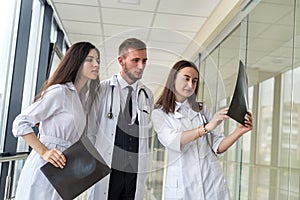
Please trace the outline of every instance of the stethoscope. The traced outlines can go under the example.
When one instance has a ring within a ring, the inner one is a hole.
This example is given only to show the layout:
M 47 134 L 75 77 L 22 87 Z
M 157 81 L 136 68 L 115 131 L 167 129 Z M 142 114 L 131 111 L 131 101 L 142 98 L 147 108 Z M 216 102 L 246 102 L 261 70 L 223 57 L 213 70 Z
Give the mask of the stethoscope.
M 145 89 L 144 88 L 140 88 L 138 92 L 138 108 L 139 110 L 148 114 L 150 114 L 149 111 L 146 110 L 142 108 L 140 108 L 139 103 L 139 97 L 141 92 L 143 92 L 146 98 L 146 105 L 148 101 L 148 103 L 147 107 L 150 108 L 149 96 L 148 95 Z M 110 119 L 114 118 L 113 117 L 112 107 L 113 105 L 113 97 L 114 87 L 116 86 L 112 85 L 111 98 L 110 106 L 109 111 L 107 114 L 107 118 Z

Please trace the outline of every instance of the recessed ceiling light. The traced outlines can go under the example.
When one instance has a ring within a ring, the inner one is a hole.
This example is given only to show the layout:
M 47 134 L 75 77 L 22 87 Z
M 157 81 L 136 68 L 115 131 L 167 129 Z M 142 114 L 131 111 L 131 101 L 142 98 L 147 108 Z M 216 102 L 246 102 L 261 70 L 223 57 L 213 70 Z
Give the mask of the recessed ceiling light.
M 120 3 L 132 4 L 136 4 L 136 5 L 140 4 L 140 0 L 119 0 Z

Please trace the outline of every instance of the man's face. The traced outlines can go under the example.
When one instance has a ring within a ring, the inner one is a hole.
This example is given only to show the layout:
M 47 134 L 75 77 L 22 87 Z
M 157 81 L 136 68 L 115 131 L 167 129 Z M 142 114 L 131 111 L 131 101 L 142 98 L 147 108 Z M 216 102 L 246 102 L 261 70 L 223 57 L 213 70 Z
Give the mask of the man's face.
M 122 77 L 130 84 L 131 84 L 142 78 L 143 72 L 144 71 L 147 60 L 147 53 L 146 49 L 139 50 L 129 49 L 128 53 L 124 56 L 119 56 L 118 59 L 119 62 L 122 67 L 121 74 Z

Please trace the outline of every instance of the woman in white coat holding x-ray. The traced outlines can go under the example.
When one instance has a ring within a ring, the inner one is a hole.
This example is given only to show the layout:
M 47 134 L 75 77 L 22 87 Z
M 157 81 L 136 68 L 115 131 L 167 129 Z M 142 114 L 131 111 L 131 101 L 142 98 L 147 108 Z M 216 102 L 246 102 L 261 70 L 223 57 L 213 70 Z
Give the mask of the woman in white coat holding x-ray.
M 13 132 L 14 136 L 23 138 L 33 149 L 29 155 L 22 169 L 17 187 L 15 200 L 58 200 L 62 199 L 40 169 L 47 161 L 56 167 L 61 168 L 68 165 L 68 161 L 62 152 L 77 141 L 81 136 L 86 125 L 86 115 L 92 105 L 99 83 L 100 52 L 94 45 L 88 42 L 79 42 L 72 45 L 68 50 L 54 73 L 45 83 L 39 94 L 35 97 L 35 102 L 21 112 L 15 119 L 13 123 Z M 39 137 L 36 136 L 32 128 L 39 123 Z
M 199 73 L 197 68 L 192 62 L 181 60 L 174 65 L 170 72 L 164 89 L 160 97 L 155 105 L 155 109 L 152 113 L 152 118 L 154 129 L 157 132 L 159 141 L 166 147 L 167 155 L 167 162 L 166 175 L 164 183 L 164 199 L 167 200 L 229 200 L 230 196 L 226 181 L 216 155 L 219 155 L 226 151 L 241 136 L 252 129 L 252 120 L 251 113 L 248 113 L 245 120 L 245 126 L 239 124 L 235 130 L 226 137 L 219 131 L 219 126 L 222 121 L 228 118 L 227 113 L 228 109 L 226 108 L 219 111 L 212 117 L 208 109 L 204 104 L 200 104 L 196 102 L 196 97 L 198 90 Z M 211 136 L 211 145 L 208 138 L 208 132 Z

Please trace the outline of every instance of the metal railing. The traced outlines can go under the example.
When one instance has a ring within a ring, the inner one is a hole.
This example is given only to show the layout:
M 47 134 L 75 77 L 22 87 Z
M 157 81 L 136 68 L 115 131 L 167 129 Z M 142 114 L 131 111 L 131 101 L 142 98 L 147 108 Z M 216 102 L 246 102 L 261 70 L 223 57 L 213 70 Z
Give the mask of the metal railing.
M 13 162 L 20 160 L 25 160 L 28 156 L 29 152 L 21 152 L 13 154 L 7 153 L 1 153 L 0 156 L 0 164 L 8 162 L 8 170 L 6 178 L 5 187 L 4 196 L 4 200 L 8 200 L 10 199 L 9 194 L 10 196 L 11 184 L 12 176 L 11 178 L 12 166 Z

